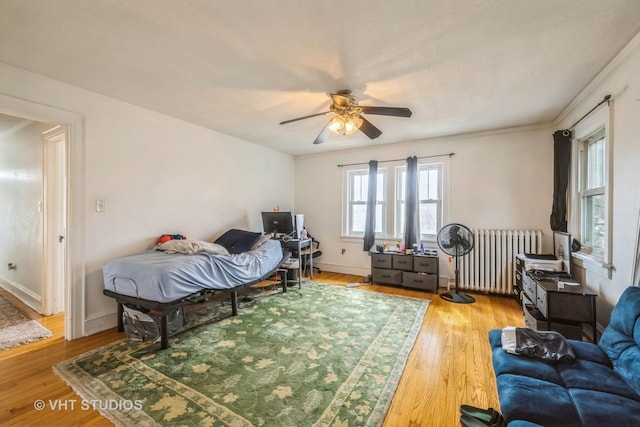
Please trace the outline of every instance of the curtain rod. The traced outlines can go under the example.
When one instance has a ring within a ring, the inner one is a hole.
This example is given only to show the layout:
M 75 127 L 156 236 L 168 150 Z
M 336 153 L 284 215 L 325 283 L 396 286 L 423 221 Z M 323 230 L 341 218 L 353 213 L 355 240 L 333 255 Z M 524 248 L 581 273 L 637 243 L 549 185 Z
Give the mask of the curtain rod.
M 418 159 L 441 157 L 447 156 L 451 157 L 455 155 L 455 153 L 448 153 L 446 154 L 441 154 L 437 155 L 425 156 L 418 157 Z M 360 163 L 340 164 L 336 166 L 338 167 L 354 166 L 359 165 L 368 165 L 368 162 L 358 162 Z M 406 160 L 407 159 L 394 159 L 392 160 L 386 160 L 378 161 L 378 163 L 394 162 Z
M 563 131 L 563 136 L 568 136 L 570 131 L 578 124 L 604 103 L 610 101 L 611 96 L 610 94 L 605 96 L 603 100 L 601 101 L 594 107 L 574 123 L 568 128 Z

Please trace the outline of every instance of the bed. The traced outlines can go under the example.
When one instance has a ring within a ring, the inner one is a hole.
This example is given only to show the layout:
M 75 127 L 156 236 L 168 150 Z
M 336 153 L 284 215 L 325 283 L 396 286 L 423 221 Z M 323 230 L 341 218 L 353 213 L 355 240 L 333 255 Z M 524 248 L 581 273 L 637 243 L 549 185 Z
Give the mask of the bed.
M 123 303 L 147 309 L 160 317 L 161 349 L 169 348 L 168 333 L 168 315 L 180 307 L 202 301 L 217 292 L 226 292 L 230 294 L 232 310 L 232 315 L 238 315 L 237 291 L 257 283 L 273 275 L 279 268 L 283 261 L 283 251 L 279 241 L 262 237 L 260 233 L 254 233 L 236 229 L 225 232 L 214 244 L 196 241 L 170 242 L 164 243 L 154 250 L 114 259 L 103 266 L 104 294 L 115 299 L 118 304 L 118 330 L 123 331 Z M 286 283 L 283 283 L 283 291 L 286 292 Z

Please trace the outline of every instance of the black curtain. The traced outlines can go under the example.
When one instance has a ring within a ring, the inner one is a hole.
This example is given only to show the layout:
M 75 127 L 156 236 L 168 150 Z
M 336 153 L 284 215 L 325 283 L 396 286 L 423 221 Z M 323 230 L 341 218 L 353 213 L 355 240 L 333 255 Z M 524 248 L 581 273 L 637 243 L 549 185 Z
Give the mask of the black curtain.
M 407 157 L 407 167 L 405 193 L 405 216 L 404 239 L 406 248 L 410 249 L 413 244 L 418 244 L 420 239 L 419 222 L 418 166 L 418 160 L 416 156 Z
M 553 205 L 550 217 L 550 226 L 553 231 L 567 232 L 567 190 L 569 178 L 572 134 L 571 130 L 558 130 L 553 134 L 554 144 L 554 184 Z
M 368 252 L 375 242 L 375 229 L 377 185 L 377 166 L 378 162 L 374 160 L 369 162 L 368 187 L 365 222 L 365 226 L 363 250 Z

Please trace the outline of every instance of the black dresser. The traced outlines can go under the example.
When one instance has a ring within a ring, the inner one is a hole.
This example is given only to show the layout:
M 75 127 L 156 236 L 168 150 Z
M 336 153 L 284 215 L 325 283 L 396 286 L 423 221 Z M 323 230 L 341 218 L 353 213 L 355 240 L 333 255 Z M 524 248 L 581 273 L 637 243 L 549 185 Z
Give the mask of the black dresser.
M 428 290 L 434 292 L 438 291 L 439 260 L 437 254 L 403 254 L 392 252 L 371 252 L 371 261 L 372 283 L 395 285 L 411 288 Z

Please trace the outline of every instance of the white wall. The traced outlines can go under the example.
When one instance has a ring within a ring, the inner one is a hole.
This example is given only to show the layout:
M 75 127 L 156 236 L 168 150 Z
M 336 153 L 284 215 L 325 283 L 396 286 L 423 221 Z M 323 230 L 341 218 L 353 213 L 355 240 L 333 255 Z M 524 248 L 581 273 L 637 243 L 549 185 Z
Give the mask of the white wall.
M 0 280 L 6 282 L 3 286 L 20 295 L 33 308 L 39 311 L 42 292 L 42 268 L 43 220 L 41 207 L 43 183 L 43 162 L 42 133 L 52 125 L 26 120 L 0 135 L 0 195 L 2 208 L 0 212 Z M 16 270 L 7 270 L 9 262 L 17 265 Z
M 601 269 L 586 267 L 586 281 L 589 288 L 598 292 L 598 319 L 601 324 L 607 324 L 611 308 L 617 301 L 624 289 L 631 284 L 632 267 L 638 229 L 638 216 L 640 212 L 640 193 L 637 186 L 640 181 L 640 34 L 627 47 L 576 99 L 557 123 L 557 129 L 563 129 L 568 127 L 590 110 L 608 94 L 613 96 L 613 156 L 612 197 L 613 207 L 612 224 L 613 228 L 612 241 L 612 261 L 613 267 L 610 278 Z M 569 227 L 575 229 L 578 224 L 572 223 Z
M 370 148 L 301 156 L 296 158 L 296 212 L 305 213 L 305 223 L 310 233 L 320 241 L 323 254 L 318 263 L 327 270 L 363 275 L 370 272 L 370 258 L 362 249 L 362 240 L 341 238 L 342 198 L 342 169 L 336 165 L 362 162 L 401 159 L 411 155 L 426 156 L 455 152 L 451 160 L 451 212 L 444 222 L 459 222 L 473 228 L 526 229 L 543 229 L 546 250 L 551 250 L 551 231 L 549 227 L 553 188 L 552 179 L 552 127 L 539 126 L 428 140 L 377 146 L 373 140 Z M 445 259 L 441 256 L 441 277 L 450 273 Z
M 278 205 L 283 209 L 293 209 L 294 193 L 282 190 L 290 188 L 294 177 L 294 162 L 291 156 L 100 95 L 0 64 L 0 94 L 77 113 L 84 118 L 84 173 L 84 200 L 85 236 L 81 243 L 84 247 L 86 295 L 86 334 L 115 325 L 115 301 L 102 295 L 103 284 L 101 266 L 112 258 L 144 250 L 152 245 L 156 237 L 164 233 L 181 233 L 193 239 L 213 239 L 227 229 L 233 227 L 257 230 L 262 228 L 260 212 Z M 106 213 L 96 213 L 94 202 L 99 199 L 106 201 Z M 72 213 L 72 218 L 82 218 L 79 212 Z

